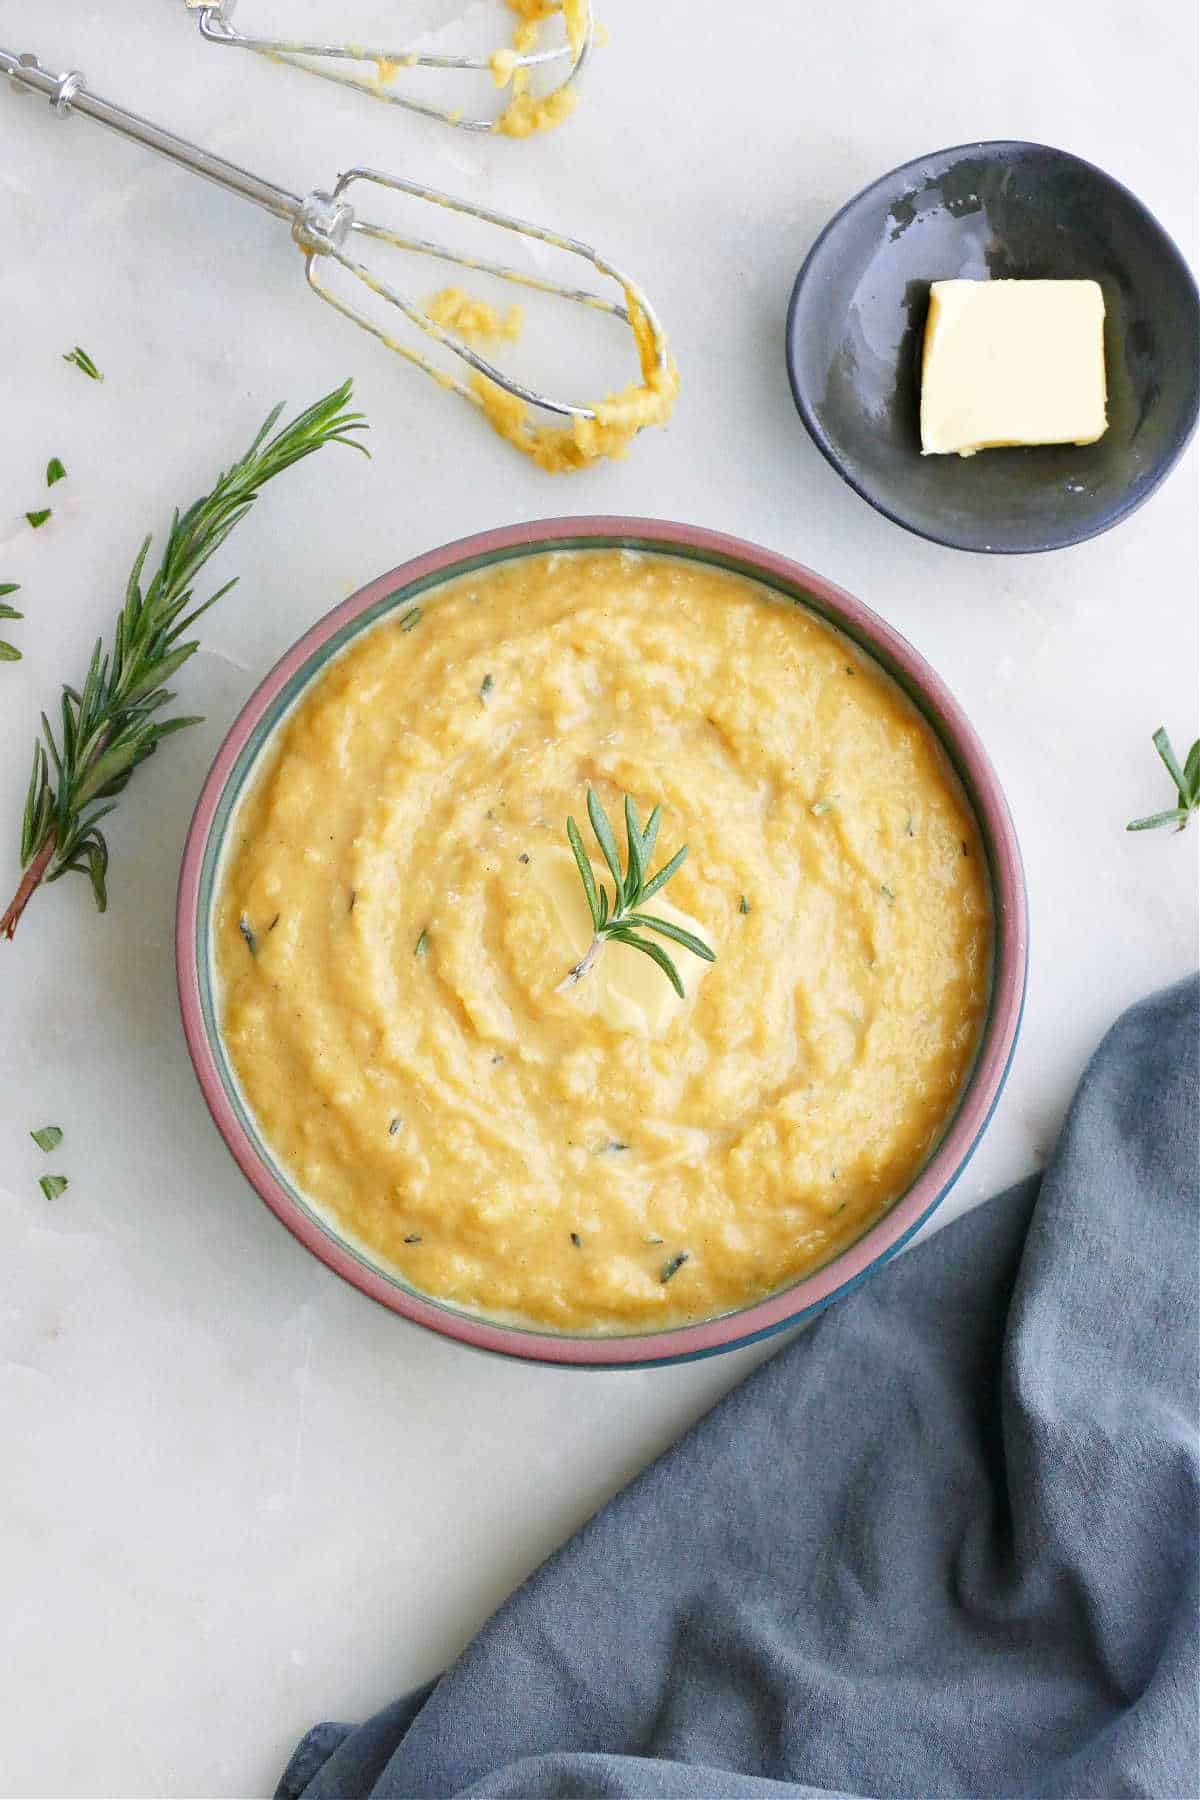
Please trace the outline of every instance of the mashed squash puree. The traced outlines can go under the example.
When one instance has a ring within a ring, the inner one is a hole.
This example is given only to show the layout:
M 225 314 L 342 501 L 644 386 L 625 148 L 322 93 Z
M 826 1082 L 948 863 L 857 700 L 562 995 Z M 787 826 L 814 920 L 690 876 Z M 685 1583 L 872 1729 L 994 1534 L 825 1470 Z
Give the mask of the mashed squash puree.
M 214 922 L 223 1041 L 264 1140 L 310 1202 L 371 1255 L 427 1294 L 487 1315 L 567 1331 L 651 1330 L 740 1307 L 802 1276 L 851 1242 L 904 1190 L 938 1141 L 973 1061 L 989 995 L 993 927 L 983 857 L 972 815 L 929 729 L 886 677 L 815 616 L 740 577 L 670 557 L 605 550 L 522 557 L 453 583 L 368 630 L 327 667 L 280 726 L 231 825 Z M 564 836 L 568 813 L 580 822 L 599 882 L 609 878 L 586 823 L 589 783 L 617 824 L 626 792 L 644 817 L 663 806 L 656 869 L 684 842 L 690 855 L 652 907 L 706 939 L 716 963 L 676 953 L 686 999 L 636 950 L 610 943 L 583 981 L 559 991 L 591 940 L 590 915 Z

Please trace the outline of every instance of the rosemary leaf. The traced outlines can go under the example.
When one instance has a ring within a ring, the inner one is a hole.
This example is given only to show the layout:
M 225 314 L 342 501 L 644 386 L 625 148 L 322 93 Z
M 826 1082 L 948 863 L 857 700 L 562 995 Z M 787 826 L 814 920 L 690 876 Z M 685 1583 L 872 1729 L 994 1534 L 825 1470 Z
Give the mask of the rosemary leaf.
M 641 897 L 643 900 L 648 899 L 670 880 L 685 860 L 688 853 L 688 847 L 684 844 L 661 870 L 643 886 Z
M 46 1153 L 52 1152 L 62 1142 L 63 1136 L 62 1129 L 56 1125 L 49 1125 L 31 1131 L 30 1136 L 40 1149 Z
M 667 1261 L 660 1270 L 660 1282 L 664 1284 L 670 1281 L 677 1272 L 689 1259 L 689 1252 L 681 1251 Z
M 22 653 L 12 644 L 4 640 L 0 640 L 0 661 L 14 662 L 22 659 Z
M 643 927 L 653 930 L 682 946 L 701 959 L 711 963 L 716 961 L 715 952 L 694 934 L 667 920 L 639 912 L 637 916 L 639 924 Z
M 1182 830 L 1188 822 L 1189 814 L 1186 809 L 1180 807 L 1160 812 L 1128 823 L 1125 829 L 1130 832 L 1147 830 L 1171 824 Z
M 71 352 L 62 354 L 64 361 L 77 367 L 90 378 L 98 382 L 102 382 L 104 377 L 86 351 L 81 346 L 75 346 Z
M 645 877 L 643 858 L 641 829 L 634 804 L 630 796 L 626 794 L 624 802 L 627 842 L 625 889 L 626 905 L 631 908 L 636 907 L 641 896 Z
M 599 932 L 601 928 L 601 917 L 595 880 L 575 820 L 568 816 L 567 825 L 567 835 L 581 878 L 595 930 Z
M 624 882 L 615 838 L 609 820 L 593 790 L 589 788 L 587 796 L 587 807 L 591 824 L 605 860 L 614 881 L 618 906 L 624 889 Z
M 667 976 L 680 999 L 686 997 L 685 990 L 673 960 L 660 946 L 639 936 L 626 926 L 619 926 L 608 933 L 612 940 L 641 951 L 657 964 Z
M 8 582 L 6 583 L 0 583 L 0 598 L 15 592 L 19 591 L 19 584 Z
M 231 581 L 194 606 L 194 585 L 203 568 L 253 506 L 264 483 L 330 442 L 366 450 L 354 435 L 366 427 L 361 415 L 348 410 L 352 386 L 347 382 L 276 431 L 282 407 L 274 408 L 242 457 L 219 476 L 210 491 L 172 519 L 158 567 L 143 587 L 143 577 L 151 540 L 147 536 L 135 558 L 108 648 L 98 639 L 81 686 L 63 686 L 58 731 L 43 717 L 43 741 L 36 743 L 21 832 L 22 880 L 0 923 L 0 935 L 10 937 L 36 888 L 74 871 L 89 878 L 98 910 L 106 908 L 107 843 L 97 828 L 138 767 L 166 737 L 198 721 L 188 715 L 162 720 L 156 715 L 175 698 L 166 683 L 200 646 L 190 632 L 196 621 L 235 584 Z M 99 380 L 85 352 L 77 348 L 68 359 Z M 48 513 L 29 516 L 31 524 L 43 522 Z
M 399 622 L 401 631 L 406 633 L 412 631 L 420 622 L 423 616 L 423 609 L 419 606 L 415 606 L 402 616 Z

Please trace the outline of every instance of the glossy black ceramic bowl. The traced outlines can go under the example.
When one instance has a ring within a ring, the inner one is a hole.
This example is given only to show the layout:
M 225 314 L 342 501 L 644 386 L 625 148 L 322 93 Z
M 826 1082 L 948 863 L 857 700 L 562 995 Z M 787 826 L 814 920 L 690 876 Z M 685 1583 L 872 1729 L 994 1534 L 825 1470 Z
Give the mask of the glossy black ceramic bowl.
M 1026 142 L 992 141 L 938 151 L 895 169 L 851 200 L 821 233 L 797 277 L 787 317 L 786 354 L 793 395 L 806 427 L 829 462 L 872 506 L 911 531 L 954 548 L 1008 553 L 1055 549 L 1096 535 L 1117 523 L 1148 498 L 1180 456 L 1196 423 L 1200 391 L 1200 302 L 1195 281 L 1174 242 L 1135 196 L 1100 169 L 1064 151 Z M 991 449 L 970 458 L 921 455 L 919 427 L 920 360 L 930 282 L 952 278 L 1092 278 L 1105 296 L 1109 427 L 1094 445 Z

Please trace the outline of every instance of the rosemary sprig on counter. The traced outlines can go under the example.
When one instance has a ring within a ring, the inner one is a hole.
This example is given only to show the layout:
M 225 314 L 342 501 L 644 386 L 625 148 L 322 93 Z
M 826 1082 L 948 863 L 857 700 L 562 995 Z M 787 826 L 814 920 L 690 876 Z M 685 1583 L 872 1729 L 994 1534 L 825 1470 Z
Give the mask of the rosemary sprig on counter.
M 1178 805 L 1170 809 L 1132 821 L 1125 827 L 1129 832 L 1155 828 L 1167 824 L 1174 824 L 1177 830 L 1183 830 L 1187 824 L 1191 813 L 1200 808 L 1200 739 L 1193 744 L 1181 769 L 1165 727 L 1160 727 L 1153 735 L 1152 741 L 1176 788 L 1178 796 Z
M 20 852 L 24 875 L 0 924 L 0 934 L 11 939 L 24 909 L 39 885 L 75 871 L 89 877 L 98 910 L 105 911 L 108 848 L 98 823 L 113 807 L 137 765 L 154 752 L 161 739 L 199 720 L 194 716 L 156 717 L 175 696 L 165 685 L 200 646 L 186 635 L 197 619 L 236 584 L 234 577 L 196 607 L 191 606 L 195 578 L 249 511 L 264 483 L 329 442 L 365 449 L 351 434 L 366 428 L 363 416 L 348 410 L 352 387 L 349 380 L 271 436 L 283 407 L 275 407 L 243 456 L 219 477 L 210 491 L 173 518 L 161 562 L 144 589 L 141 581 L 152 538 L 146 537 L 133 565 L 109 650 L 98 638 L 81 688 L 63 685 L 59 731 L 42 714 L 43 740 L 36 745 L 23 819 Z
M 593 967 L 605 943 L 612 940 L 642 951 L 662 969 L 680 998 L 686 997 L 683 984 L 671 956 L 658 944 L 639 934 L 641 929 L 653 931 L 711 963 L 716 961 L 715 953 L 701 939 L 674 923 L 639 910 L 677 871 L 687 856 L 688 847 L 684 844 L 654 876 L 647 875 L 661 820 L 661 806 L 655 806 L 642 830 L 632 799 L 626 794 L 624 804 L 627 844 L 626 866 L 623 872 L 611 823 L 594 792 L 588 788 L 587 807 L 592 828 L 614 882 L 612 903 L 605 886 L 597 883 L 574 818 L 567 818 L 567 836 L 578 867 L 593 924 L 594 937 L 583 958 L 569 972 L 557 989 L 560 993 L 584 978 Z

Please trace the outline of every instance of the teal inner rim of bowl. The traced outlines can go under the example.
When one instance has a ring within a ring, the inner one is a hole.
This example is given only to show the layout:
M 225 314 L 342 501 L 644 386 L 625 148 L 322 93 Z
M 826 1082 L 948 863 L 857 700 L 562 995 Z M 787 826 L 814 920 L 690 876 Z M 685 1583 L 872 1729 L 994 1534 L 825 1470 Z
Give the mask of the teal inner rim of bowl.
M 228 827 L 262 752 L 284 716 L 345 646 L 390 613 L 403 609 L 427 593 L 507 560 L 587 550 L 627 550 L 719 567 L 804 606 L 888 675 L 928 725 L 963 789 L 976 821 L 986 858 L 993 913 L 992 975 L 988 1011 L 971 1064 L 937 1138 L 904 1192 L 909 1192 L 938 1151 L 969 1093 L 989 1029 L 998 972 L 1000 900 L 992 843 L 982 828 L 978 795 L 940 717 L 921 690 L 882 648 L 865 640 L 803 584 L 765 571 L 743 558 L 702 547 L 631 536 L 584 536 L 536 541 L 479 553 L 402 585 L 348 621 L 315 650 L 278 693 L 246 741 L 226 781 L 207 836 L 198 887 L 196 953 L 202 1017 L 226 1095 L 245 1134 L 290 1200 L 323 1234 L 366 1269 L 398 1290 L 455 1318 L 493 1324 L 531 1338 L 596 1341 L 665 1336 L 694 1329 L 699 1321 L 620 1332 L 557 1332 L 448 1304 L 407 1281 L 316 1208 L 290 1178 L 263 1138 L 227 1056 L 217 1014 L 211 920 Z M 734 1317 L 785 1291 L 786 1287 L 704 1320 Z M 798 1286 L 847 1251 L 844 1245 L 790 1286 Z M 901 1193 L 867 1229 L 873 1229 L 903 1197 Z

